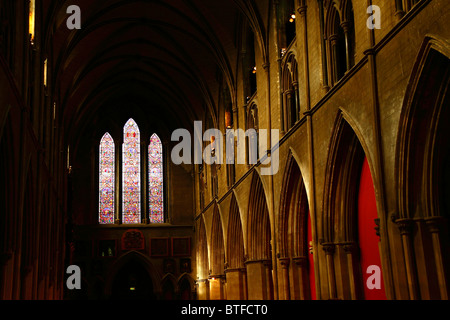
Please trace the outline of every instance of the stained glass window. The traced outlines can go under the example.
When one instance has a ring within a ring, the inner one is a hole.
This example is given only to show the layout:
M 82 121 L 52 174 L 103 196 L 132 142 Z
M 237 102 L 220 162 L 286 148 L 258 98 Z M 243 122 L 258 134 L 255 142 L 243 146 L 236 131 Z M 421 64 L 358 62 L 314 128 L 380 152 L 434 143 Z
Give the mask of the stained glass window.
M 107 224 L 114 223 L 114 191 L 115 177 L 114 173 L 115 155 L 115 148 L 114 141 L 109 133 L 106 133 L 101 139 L 99 151 L 99 224 Z
M 123 202 L 122 221 L 124 224 L 131 223 L 141 223 L 140 218 L 141 214 L 140 207 L 141 198 L 140 189 L 140 134 L 139 129 L 136 123 L 132 118 L 125 125 L 124 129 L 123 156 L 123 178 L 122 182 L 123 190 Z
M 150 223 L 160 223 L 164 222 L 164 212 L 163 189 L 163 161 L 162 144 L 160 138 L 154 133 L 151 137 L 149 146 L 148 150 L 149 174 L 149 215 Z

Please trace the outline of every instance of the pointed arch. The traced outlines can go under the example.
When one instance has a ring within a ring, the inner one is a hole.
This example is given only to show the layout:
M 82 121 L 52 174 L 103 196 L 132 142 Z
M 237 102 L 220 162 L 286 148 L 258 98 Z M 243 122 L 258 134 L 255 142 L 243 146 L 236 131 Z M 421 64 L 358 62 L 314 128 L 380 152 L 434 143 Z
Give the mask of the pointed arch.
M 162 299 L 165 300 L 176 300 L 177 293 L 177 281 L 173 274 L 168 273 L 162 278 L 161 283 L 161 291 Z
M 322 244 L 328 255 L 327 266 L 329 274 L 330 298 L 357 299 L 386 299 L 384 291 L 384 283 L 375 296 L 373 291 L 367 291 L 364 280 L 367 275 L 365 269 L 370 265 L 376 265 L 382 269 L 378 235 L 376 234 L 378 217 L 375 191 L 368 158 L 360 141 L 352 126 L 345 120 L 343 111 L 338 112 L 330 144 L 325 176 L 323 212 L 323 228 L 324 240 Z M 336 264 L 340 270 L 346 270 L 339 274 L 340 279 L 335 279 L 334 270 Z M 343 285 L 337 286 L 337 282 Z
M 244 268 L 244 242 L 242 224 L 238 204 L 235 196 L 233 192 L 230 207 L 230 211 L 229 216 L 227 238 L 227 251 L 226 249 L 227 257 L 227 268 L 232 269 Z
M 285 298 L 298 299 L 302 300 L 315 298 L 315 289 L 314 262 L 312 254 L 309 249 L 309 243 L 312 239 L 310 222 L 308 197 L 300 168 L 291 151 L 288 156 L 287 164 L 284 175 L 280 202 L 279 227 L 279 244 L 278 248 L 280 257 L 280 261 L 293 261 L 287 265 L 284 277 L 287 284 L 285 284 Z M 290 269 L 290 273 L 286 272 Z
M 212 243 L 211 248 L 212 249 L 211 256 L 211 274 L 215 276 L 223 275 L 224 273 L 225 254 L 224 247 L 224 241 L 222 224 L 220 215 L 217 203 L 214 208 L 212 222 L 212 233 L 211 239 Z
M 177 282 L 177 289 L 180 300 L 195 300 L 195 282 L 193 278 L 187 273 L 183 273 L 179 278 Z
M 356 205 L 354 201 L 358 185 L 353 183 L 359 176 L 364 158 L 365 154 L 363 149 L 357 137 L 352 128 L 344 118 L 342 112 L 339 112 L 335 122 L 334 131 L 330 144 L 330 150 L 327 162 L 324 190 L 324 234 L 326 242 L 353 241 L 356 239 L 354 226 L 351 222 L 356 214 Z
M 269 300 L 273 298 L 273 293 L 274 289 L 273 284 L 272 267 L 272 249 L 271 226 L 267 202 L 265 193 L 261 179 L 258 173 L 254 171 L 252 177 L 250 192 L 249 196 L 247 226 L 247 250 L 248 260 L 246 260 L 246 264 L 248 279 L 247 277 L 248 284 L 258 280 L 258 286 L 248 286 L 248 299 L 260 299 Z
M 327 40 L 328 63 L 331 77 L 332 85 L 336 84 L 344 75 L 349 70 L 355 65 L 355 36 L 354 15 L 352 1 L 350 0 L 332 0 L 328 2 L 325 26 L 325 36 Z
M 437 299 L 448 299 L 450 271 L 450 262 L 448 256 L 450 249 L 450 200 L 450 132 L 448 124 L 450 120 L 450 93 L 450 44 L 445 40 L 429 35 L 425 39 L 420 50 L 409 81 L 400 118 L 396 158 L 397 164 L 398 215 L 395 221 L 400 228 L 403 242 L 403 250 L 407 273 L 410 298 Z M 419 245 L 422 247 L 421 252 L 413 248 Z
M 208 243 L 205 225 L 203 215 L 201 215 L 198 219 L 196 223 L 196 250 L 197 282 L 197 294 L 199 300 L 208 300 L 210 297 L 210 293 L 208 279 L 210 272 L 209 256 Z
M 105 286 L 105 296 L 108 298 L 112 297 L 113 291 L 114 283 L 116 279 L 119 275 L 121 271 L 125 269 L 128 265 L 132 264 L 140 267 L 144 269 L 148 275 L 151 280 L 151 285 L 153 289 L 153 293 L 157 294 L 161 293 L 161 288 L 160 283 L 161 275 L 159 271 L 155 268 L 151 261 L 149 257 L 139 252 L 135 251 L 128 251 L 116 260 L 109 270 L 108 274 L 106 275 Z
M 300 99 L 299 95 L 298 72 L 298 65 L 295 56 L 293 52 L 289 52 L 286 56 L 283 63 L 282 70 L 282 82 L 283 104 L 283 121 L 284 119 L 283 127 L 286 131 L 290 129 L 300 118 Z
M 268 208 L 265 194 L 262 182 L 258 174 L 255 171 L 253 174 L 249 199 L 248 228 L 248 254 L 250 260 L 271 260 L 271 241 L 270 222 Z
M 150 223 L 164 223 L 164 177 L 163 154 L 163 148 L 161 140 L 155 132 L 151 137 L 148 149 L 148 159 L 149 191 L 148 189 L 149 217 Z
M 291 152 L 288 157 L 288 163 L 285 171 L 283 187 L 281 194 L 281 202 L 279 220 L 280 242 L 279 251 L 281 256 L 286 257 L 307 256 L 306 227 L 306 222 L 309 210 L 308 200 L 305 187 L 300 169 Z
M 206 230 L 204 222 L 202 215 L 198 220 L 197 225 L 197 247 L 197 279 L 207 279 L 209 274 L 209 261 L 208 246 Z
M 124 224 L 135 223 L 141 223 L 141 189 L 140 146 L 140 132 L 137 123 L 131 118 L 126 123 L 123 130 L 122 163 L 122 212 L 122 221 Z
M 98 219 L 100 224 L 110 224 L 114 223 L 115 211 L 115 145 L 113 139 L 109 133 L 105 133 L 100 141 L 99 154 L 99 217 Z
M 430 217 L 435 216 L 441 216 L 440 211 L 439 201 L 431 195 L 439 195 L 439 191 L 432 188 L 438 186 L 438 165 L 432 157 L 444 157 L 444 154 L 438 154 L 446 149 L 445 130 L 443 118 L 448 117 L 447 108 L 442 108 L 448 97 L 449 61 L 450 53 L 448 48 L 449 44 L 430 36 L 424 41 L 412 73 L 405 97 L 399 130 L 399 138 L 397 148 L 397 165 L 400 177 L 399 182 L 399 210 L 400 218 L 413 218 L 419 214 Z M 421 195 L 422 186 L 428 191 Z M 439 142 L 444 149 L 438 148 Z M 417 173 L 411 176 L 409 172 Z

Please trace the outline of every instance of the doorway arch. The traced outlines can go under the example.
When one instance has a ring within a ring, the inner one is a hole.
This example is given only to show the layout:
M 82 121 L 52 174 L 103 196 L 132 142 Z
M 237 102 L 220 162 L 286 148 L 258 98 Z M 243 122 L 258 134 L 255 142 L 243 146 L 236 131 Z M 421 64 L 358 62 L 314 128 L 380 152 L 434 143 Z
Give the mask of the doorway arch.
M 105 296 L 110 299 L 117 300 L 125 300 L 144 299 L 151 300 L 158 299 L 161 293 L 160 283 L 159 279 L 161 278 L 157 271 L 147 257 L 140 253 L 135 251 L 131 251 L 126 253 L 121 257 L 117 261 L 112 267 L 107 277 L 105 289 Z

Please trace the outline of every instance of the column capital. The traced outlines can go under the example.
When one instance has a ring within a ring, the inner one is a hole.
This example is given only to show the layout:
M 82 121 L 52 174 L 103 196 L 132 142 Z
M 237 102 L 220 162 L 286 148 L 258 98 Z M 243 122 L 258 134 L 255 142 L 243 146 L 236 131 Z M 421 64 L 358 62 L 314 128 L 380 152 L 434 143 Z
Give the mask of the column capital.
M 408 235 L 412 232 L 413 220 L 408 218 L 402 218 L 400 219 L 396 219 L 395 222 L 397 225 L 400 231 L 400 234 L 403 235 Z
M 344 250 L 348 255 L 348 253 L 355 254 L 358 248 L 357 244 L 354 242 L 345 242 L 341 244 Z
M 322 243 L 322 247 L 325 252 L 326 255 L 333 255 L 335 251 L 335 244 L 333 243 Z
M 295 257 L 292 259 L 295 264 L 300 267 L 303 267 L 307 265 L 308 260 L 306 256 L 297 256 L 299 257 Z
M 436 216 L 432 217 L 428 217 L 424 218 L 424 220 L 428 229 L 431 233 L 438 233 L 445 220 L 445 218 L 440 216 Z
M 282 258 L 278 258 L 279 261 L 283 269 L 287 269 L 289 266 L 290 262 L 290 258 L 288 257 L 280 257 Z

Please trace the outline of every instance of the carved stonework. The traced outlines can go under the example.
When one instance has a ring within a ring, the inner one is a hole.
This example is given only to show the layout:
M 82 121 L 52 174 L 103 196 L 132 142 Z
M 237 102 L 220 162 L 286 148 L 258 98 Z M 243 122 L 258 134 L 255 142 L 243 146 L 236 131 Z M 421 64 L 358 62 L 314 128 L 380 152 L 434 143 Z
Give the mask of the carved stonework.
M 428 217 L 424 219 L 430 233 L 437 233 L 440 231 L 440 227 L 444 224 L 444 218 L 442 217 Z
M 410 219 L 397 219 L 395 222 L 397 225 L 399 229 L 401 235 L 407 235 L 411 234 L 412 230 L 412 225 L 413 221 Z
M 290 259 L 286 257 L 282 257 L 284 258 L 279 258 L 280 264 L 281 265 L 283 269 L 287 269 L 289 267 Z
M 144 250 L 145 240 L 142 232 L 136 229 L 132 229 L 125 232 L 122 237 L 122 250 Z
M 331 243 L 324 243 L 322 244 L 323 250 L 324 250 L 326 255 L 333 255 L 335 251 L 335 245 Z
M 307 265 L 308 261 L 307 257 L 301 256 L 299 257 L 295 257 L 292 259 L 295 264 L 299 267 L 305 267 Z
M 355 254 L 357 250 L 357 247 L 355 243 L 351 242 L 343 244 L 343 248 L 345 253 L 350 254 L 348 253 Z

